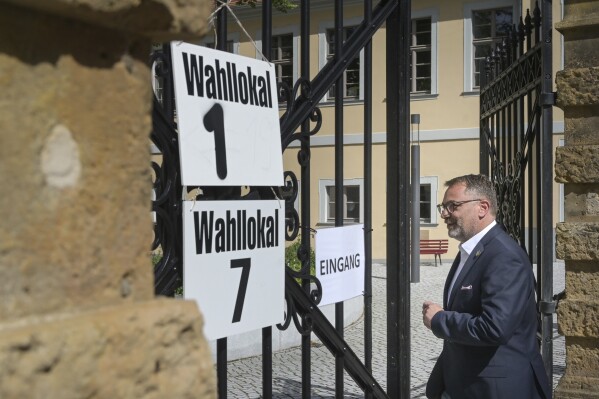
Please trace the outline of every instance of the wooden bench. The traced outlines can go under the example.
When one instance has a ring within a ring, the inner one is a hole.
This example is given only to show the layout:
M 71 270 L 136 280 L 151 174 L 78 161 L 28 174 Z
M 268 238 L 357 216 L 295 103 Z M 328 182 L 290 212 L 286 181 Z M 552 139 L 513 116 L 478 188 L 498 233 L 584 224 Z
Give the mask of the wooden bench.
M 441 254 L 444 254 L 448 252 L 448 239 L 430 239 L 426 240 L 420 239 L 420 254 L 433 254 L 435 257 L 435 266 L 437 266 L 437 258 L 438 256 L 440 265 L 442 265 Z

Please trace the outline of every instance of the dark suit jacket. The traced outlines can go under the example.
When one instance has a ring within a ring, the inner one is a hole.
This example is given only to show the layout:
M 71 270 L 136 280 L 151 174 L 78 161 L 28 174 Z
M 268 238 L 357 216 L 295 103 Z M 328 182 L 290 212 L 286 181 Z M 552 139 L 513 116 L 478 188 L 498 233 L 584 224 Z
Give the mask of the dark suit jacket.
M 536 307 L 534 275 L 527 254 L 510 236 L 505 233 L 500 225 L 495 225 L 482 239 L 471 253 L 455 283 L 448 304 L 447 291 L 459 263 L 459 254 L 454 262 L 446 281 L 444 295 L 444 311 L 437 313 L 432 320 L 432 331 L 435 336 L 444 339 L 443 350 L 434 367 L 425 391 L 428 398 L 439 398 L 444 390 L 454 399 L 516 399 L 551 398 L 551 389 L 539 351 L 536 335 L 538 325 Z

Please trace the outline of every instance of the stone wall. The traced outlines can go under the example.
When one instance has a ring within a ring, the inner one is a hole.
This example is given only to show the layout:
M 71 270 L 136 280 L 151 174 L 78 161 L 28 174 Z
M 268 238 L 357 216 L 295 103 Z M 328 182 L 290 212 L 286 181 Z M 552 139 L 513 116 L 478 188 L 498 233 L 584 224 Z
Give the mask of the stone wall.
M 0 381 L 0 398 L 216 398 L 214 369 L 206 342 L 202 335 L 202 317 L 193 302 L 153 298 L 153 270 L 148 250 L 152 240 L 149 134 L 151 127 L 151 82 L 148 61 L 151 42 L 169 39 L 199 37 L 204 33 L 212 2 L 207 0 L 0 0 L 0 180 L 3 189 L 0 198 Z
M 558 106 L 565 111 L 565 146 L 557 148 L 555 169 L 557 182 L 564 183 L 565 201 L 565 222 L 557 225 L 557 257 L 566 261 L 566 298 L 559 302 L 558 313 L 559 330 L 566 338 L 566 370 L 558 385 L 555 394 L 555 398 L 599 398 L 599 49 L 599 0 L 564 0 L 564 20 L 555 26 L 564 35 L 565 69 L 557 73 Z

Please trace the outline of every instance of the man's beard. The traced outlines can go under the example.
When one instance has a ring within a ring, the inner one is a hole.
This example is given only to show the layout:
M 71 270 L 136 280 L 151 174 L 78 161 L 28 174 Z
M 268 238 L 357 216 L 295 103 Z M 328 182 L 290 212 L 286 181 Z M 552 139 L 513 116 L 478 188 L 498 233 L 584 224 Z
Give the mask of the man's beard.
M 448 232 L 448 236 L 455 239 L 460 242 L 464 242 L 467 241 L 465 232 L 463 226 L 462 226 L 455 220 L 450 219 L 449 222 L 451 223 L 447 224 Z

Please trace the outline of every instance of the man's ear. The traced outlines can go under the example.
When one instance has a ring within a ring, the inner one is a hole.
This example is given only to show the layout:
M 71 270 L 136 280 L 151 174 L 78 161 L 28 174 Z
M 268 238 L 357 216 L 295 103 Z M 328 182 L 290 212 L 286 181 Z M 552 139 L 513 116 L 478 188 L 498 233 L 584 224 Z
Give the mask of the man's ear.
M 488 201 L 484 199 L 483 199 L 481 200 L 480 201 L 479 216 L 481 219 L 484 218 L 490 211 L 490 205 Z

